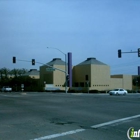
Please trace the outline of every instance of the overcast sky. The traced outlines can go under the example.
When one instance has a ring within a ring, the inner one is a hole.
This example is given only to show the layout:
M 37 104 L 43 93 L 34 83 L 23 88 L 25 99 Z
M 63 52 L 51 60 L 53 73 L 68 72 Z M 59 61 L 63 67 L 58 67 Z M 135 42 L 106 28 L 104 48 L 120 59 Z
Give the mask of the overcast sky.
M 90 57 L 94 57 L 98 60 L 110 66 L 110 74 L 137 74 L 137 67 L 140 66 L 140 59 L 136 53 L 122 54 L 122 58 L 118 58 L 118 49 L 122 49 L 122 52 L 126 52 L 137 51 L 138 48 L 140 48 L 140 0 L 0 0 L 0 68 L 6 67 L 10 69 L 17 68 L 25 68 L 30 69 L 34 68 L 39 69 L 40 63 L 33 66 L 28 62 L 23 62 L 19 61 L 15 64 L 12 63 L 12 57 L 16 56 L 17 59 L 22 60 L 26 60 L 31 61 L 31 59 L 35 59 L 37 61 L 42 63 L 46 63 L 50 61 L 54 58 L 60 58 L 65 60 L 64 54 L 54 49 L 47 49 L 47 47 L 52 47 L 60 49 L 64 53 L 72 52 L 73 60 L 73 65 L 77 65 L 85 60 Z

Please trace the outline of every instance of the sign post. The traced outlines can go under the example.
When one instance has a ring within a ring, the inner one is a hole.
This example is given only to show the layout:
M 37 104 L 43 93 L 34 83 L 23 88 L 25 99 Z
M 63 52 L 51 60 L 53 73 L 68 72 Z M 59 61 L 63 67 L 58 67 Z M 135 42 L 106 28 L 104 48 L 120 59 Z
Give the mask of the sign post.
M 89 92 L 89 81 L 85 81 L 87 82 L 88 94 Z
M 21 84 L 21 89 L 23 93 L 24 88 L 24 84 Z

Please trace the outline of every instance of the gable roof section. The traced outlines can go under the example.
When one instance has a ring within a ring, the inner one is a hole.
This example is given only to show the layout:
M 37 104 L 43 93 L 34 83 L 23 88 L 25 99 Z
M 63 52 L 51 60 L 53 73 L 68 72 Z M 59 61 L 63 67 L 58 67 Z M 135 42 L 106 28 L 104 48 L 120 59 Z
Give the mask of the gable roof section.
M 31 70 L 26 73 L 22 75 L 24 76 L 35 75 L 38 76 L 40 73 L 38 70 L 34 69 L 29 69 Z
M 97 59 L 92 57 L 90 58 L 86 58 L 88 59 L 84 61 L 77 65 L 106 65 L 106 64 L 101 62 L 97 60 L 95 60 Z
M 65 65 L 65 62 L 60 59 L 62 58 L 54 58 L 53 60 L 47 63 L 47 65 L 53 66 L 54 65 Z

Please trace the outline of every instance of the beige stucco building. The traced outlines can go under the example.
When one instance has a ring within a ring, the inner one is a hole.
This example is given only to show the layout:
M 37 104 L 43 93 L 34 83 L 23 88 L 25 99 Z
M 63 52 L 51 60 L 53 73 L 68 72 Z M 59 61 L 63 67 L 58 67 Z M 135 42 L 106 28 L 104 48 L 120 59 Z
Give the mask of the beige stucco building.
M 132 76 L 128 75 L 114 75 L 110 76 L 110 66 L 99 61 L 95 58 L 88 58 L 85 61 L 75 66 L 74 65 L 73 72 L 73 79 L 74 87 L 81 87 L 83 88 L 88 86 L 88 82 L 89 84 L 89 90 L 108 90 L 116 88 L 123 88 L 131 90 L 132 88 Z
M 65 62 L 63 61 L 59 58 L 54 58 L 54 59 L 45 65 L 41 66 L 40 69 L 40 83 L 41 87 L 44 87 L 48 85 L 53 85 L 53 87 L 57 89 L 64 90 L 65 88 L 65 73 L 61 71 L 57 70 L 54 70 L 49 67 L 50 66 L 54 68 L 55 68 L 65 71 Z
M 26 73 L 21 76 L 28 76 L 34 79 L 40 79 L 40 72 L 36 69 L 29 69 L 31 70 Z
M 107 65 L 97 60 L 95 59 L 97 58 L 86 58 L 88 59 L 83 62 L 75 66 L 74 65 L 73 72 L 73 76 L 74 82 L 73 80 L 74 86 L 75 87 L 81 87 L 83 88 L 89 86 L 89 90 L 95 90 L 93 89 L 100 90 L 107 90 L 109 89 L 110 81 L 110 67 Z
M 124 88 L 130 90 L 132 90 L 132 75 L 111 75 L 110 88 L 111 89 L 116 88 L 116 84 L 119 88 Z
M 86 60 L 75 66 L 73 66 L 72 71 L 73 74 L 72 79 L 73 79 L 72 82 L 73 84 L 71 88 L 76 90 L 79 89 L 82 91 L 87 90 L 87 88 L 90 90 L 94 90 L 105 91 L 110 90 L 116 88 L 123 88 L 131 90 L 132 88 L 132 76 L 130 75 L 110 75 L 110 66 L 101 62 L 95 58 L 87 58 Z M 50 84 L 54 86 L 55 88 L 59 88 L 61 90 L 65 90 L 65 73 L 62 72 L 57 70 L 53 71 L 47 71 L 48 66 L 47 65 L 49 65 L 55 68 L 61 69 L 61 70 L 65 71 L 65 62 L 63 61 L 59 58 L 55 58 L 46 65 L 44 65 L 40 67 L 40 83 L 42 87 L 43 87 Z

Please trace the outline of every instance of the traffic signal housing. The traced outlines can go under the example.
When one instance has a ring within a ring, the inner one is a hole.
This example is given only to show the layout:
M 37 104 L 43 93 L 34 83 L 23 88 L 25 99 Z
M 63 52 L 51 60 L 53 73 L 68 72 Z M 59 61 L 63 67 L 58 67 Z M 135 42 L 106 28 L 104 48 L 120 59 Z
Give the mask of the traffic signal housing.
M 140 57 L 140 48 L 138 48 L 138 57 Z
M 35 65 L 35 59 L 32 59 L 32 65 Z
M 121 53 L 122 53 L 120 49 L 118 51 L 118 58 L 121 58 Z
M 16 57 L 13 57 L 13 63 L 16 63 Z

